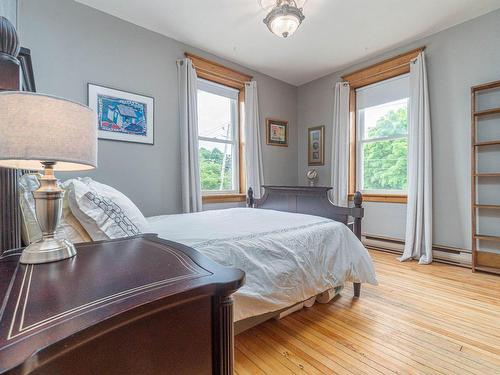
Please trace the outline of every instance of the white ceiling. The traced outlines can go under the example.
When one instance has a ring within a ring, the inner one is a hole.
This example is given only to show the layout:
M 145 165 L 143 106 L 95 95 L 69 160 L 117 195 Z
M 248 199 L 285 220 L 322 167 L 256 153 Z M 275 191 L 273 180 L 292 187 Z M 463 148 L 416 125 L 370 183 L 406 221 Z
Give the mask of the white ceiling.
M 305 20 L 297 32 L 288 39 L 281 39 L 272 34 L 262 22 L 267 13 L 259 6 L 259 0 L 75 0 L 97 9 L 247 67 L 295 85 L 300 85 L 342 68 L 354 62 L 426 36 L 500 8 L 500 0 L 308 0 L 304 7 Z

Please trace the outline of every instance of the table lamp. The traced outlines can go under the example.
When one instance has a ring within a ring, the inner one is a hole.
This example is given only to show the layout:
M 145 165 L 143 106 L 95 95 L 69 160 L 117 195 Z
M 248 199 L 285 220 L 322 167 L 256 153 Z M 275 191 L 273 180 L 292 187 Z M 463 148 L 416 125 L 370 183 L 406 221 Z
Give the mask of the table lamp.
M 18 91 L 0 93 L 0 167 L 33 170 L 45 170 L 40 180 L 40 187 L 33 192 L 36 216 L 43 235 L 41 240 L 26 246 L 19 261 L 25 264 L 47 263 L 72 257 L 77 253 L 71 241 L 53 238 L 60 221 L 63 204 L 64 191 L 60 188 L 54 175 L 54 171 L 81 171 L 95 168 L 97 164 L 97 133 L 95 113 L 89 107 L 64 99 L 46 95 Z

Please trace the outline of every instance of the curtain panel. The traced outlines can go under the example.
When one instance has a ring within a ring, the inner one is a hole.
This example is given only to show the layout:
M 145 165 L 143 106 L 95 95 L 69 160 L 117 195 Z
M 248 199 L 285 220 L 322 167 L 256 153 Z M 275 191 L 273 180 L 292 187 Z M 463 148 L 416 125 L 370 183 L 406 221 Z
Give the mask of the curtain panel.
M 335 205 L 342 206 L 348 206 L 348 187 L 349 165 L 349 127 L 350 123 L 349 112 L 349 99 L 350 87 L 347 82 L 339 82 L 335 84 L 333 123 L 332 154 L 331 180 L 332 188 L 330 192 L 330 198 Z
M 257 81 L 245 82 L 245 152 L 246 176 L 247 186 L 252 188 L 254 193 L 254 197 L 258 199 L 262 197 L 262 185 L 264 184 L 262 151 L 260 129 Z
M 181 172 L 182 209 L 184 213 L 197 212 L 202 211 L 202 200 L 198 151 L 198 129 L 197 106 L 197 75 L 191 60 L 187 58 L 177 61 L 179 97 L 179 114 L 180 136 Z
M 402 261 L 413 259 L 418 259 L 420 264 L 427 264 L 433 261 L 432 250 L 432 165 L 430 108 L 424 51 L 410 63 L 410 98 L 408 132 L 408 196 L 404 255 L 398 259 Z

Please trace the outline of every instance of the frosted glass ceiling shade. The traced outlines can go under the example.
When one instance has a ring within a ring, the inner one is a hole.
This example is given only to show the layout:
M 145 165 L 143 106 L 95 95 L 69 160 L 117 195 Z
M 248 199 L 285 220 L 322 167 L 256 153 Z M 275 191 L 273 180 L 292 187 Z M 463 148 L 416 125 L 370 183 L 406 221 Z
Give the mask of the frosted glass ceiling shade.
M 305 17 L 302 12 L 302 10 L 297 7 L 296 1 L 292 0 L 277 0 L 276 5 L 269 13 L 263 21 L 268 27 L 271 32 L 280 37 L 286 38 L 294 33 L 298 28 Z
M 275 17 L 271 22 L 269 27 L 272 32 L 276 35 L 282 37 L 287 37 L 292 35 L 298 28 L 300 23 L 298 18 L 293 15 L 288 15 L 284 16 Z
M 97 167 L 97 131 L 95 114 L 89 107 L 64 99 L 46 95 L 23 92 L 5 92 L 0 94 L 0 166 L 4 167 L 35 170 L 44 169 L 39 162 L 46 161 L 58 162 L 54 166 L 54 170 L 65 171 L 78 171 L 92 169 Z

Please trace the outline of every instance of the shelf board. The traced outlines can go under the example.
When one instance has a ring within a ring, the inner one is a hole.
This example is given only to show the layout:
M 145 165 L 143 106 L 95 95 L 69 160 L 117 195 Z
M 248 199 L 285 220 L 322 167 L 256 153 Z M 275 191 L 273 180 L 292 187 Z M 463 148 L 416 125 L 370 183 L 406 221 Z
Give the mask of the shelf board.
M 500 268 L 489 267 L 480 265 L 477 265 L 474 267 L 476 271 L 480 271 L 485 272 L 496 274 L 500 274 Z
M 500 177 L 500 173 L 498 172 L 494 173 L 475 173 L 474 175 L 478 177 Z
M 476 208 L 493 209 L 500 209 L 500 205 L 493 205 L 479 204 L 475 204 L 474 207 Z
M 500 114 L 500 108 L 491 108 L 493 109 L 489 109 L 480 111 L 476 111 L 474 114 L 474 116 L 478 117 L 490 115 L 496 114 Z
M 482 146 L 499 145 L 500 145 L 500 140 L 496 140 L 494 141 L 488 141 L 478 142 L 474 144 L 477 147 Z
M 500 81 L 492 81 L 494 82 L 490 82 L 483 84 L 477 85 L 472 87 L 472 92 L 477 93 L 478 91 L 487 90 L 498 88 L 500 88 Z
M 475 236 L 474 234 L 474 239 L 479 240 L 484 240 L 489 241 L 500 242 L 500 236 L 496 236 L 486 235 L 476 234 Z

